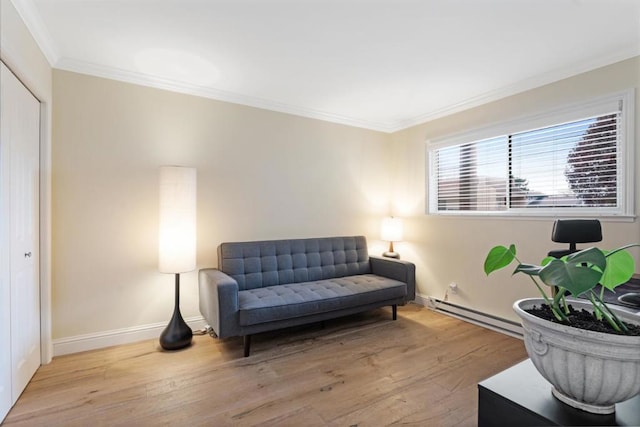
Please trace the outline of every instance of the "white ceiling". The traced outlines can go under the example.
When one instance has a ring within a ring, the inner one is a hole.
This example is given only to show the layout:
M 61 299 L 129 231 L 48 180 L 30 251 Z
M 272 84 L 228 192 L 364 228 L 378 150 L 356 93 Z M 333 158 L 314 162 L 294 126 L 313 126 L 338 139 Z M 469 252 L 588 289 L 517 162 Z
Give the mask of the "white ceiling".
M 232 102 L 389 132 L 407 127 L 640 54 L 640 0 L 12 0 L 52 65 L 57 68 L 169 89 Z

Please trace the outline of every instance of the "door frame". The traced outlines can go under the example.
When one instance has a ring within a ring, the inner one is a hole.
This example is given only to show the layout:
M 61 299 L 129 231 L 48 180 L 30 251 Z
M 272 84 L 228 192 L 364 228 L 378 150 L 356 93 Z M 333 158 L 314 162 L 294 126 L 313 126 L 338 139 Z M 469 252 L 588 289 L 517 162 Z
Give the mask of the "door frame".
M 52 303 L 51 280 L 51 244 L 52 228 L 51 213 L 52 209 L 51 202 L 52 164 L 51 157 L 51 130 L 52 114 L 51 107 L 52 103 L 51 94 L 40 88 L 41 85 L 32 84 L 31 70 L 18 59 L 14 60 L 10 54 L 11 50 L 3 49 L 0 60 L 22 83 L 34 96 L 40 103 L 40 191 L 39 198 L 40 202 L 39 215 L 40 234 L 39 232 L 40 268 L 39 286 L 40 290 L 40 324 L 41 364 L 48 364 L 52 359 L 53 355 L 52 332 Z M 53 73 L 49 67 L 50 79 Z

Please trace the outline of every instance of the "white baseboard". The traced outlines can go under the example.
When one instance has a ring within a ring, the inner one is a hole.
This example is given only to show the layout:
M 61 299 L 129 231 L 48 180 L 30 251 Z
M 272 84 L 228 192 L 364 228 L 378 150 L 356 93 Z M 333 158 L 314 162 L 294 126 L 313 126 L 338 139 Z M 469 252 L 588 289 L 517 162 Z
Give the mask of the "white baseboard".
M 89 334 L 81 335 L 53 340 L 53 357 L 69 354 L 108 347 L 116 345 L 127 344 L 149 339 L 158 338 L 167 325 L 166 323 L 153 324 Z M 206 327 L 206 321 L 200 316 L 185 319 L 185 322 L 194 330 L 202 329 Z
M 510 336 L 522 339 L 523 335 L 522 327 L 519 323 L 506 319 L 495 316 L 458 305 L 433 297 L 425 296 L 417 294 L 415 300 L 415 302 L 435 311 L 481 326 Z
M 127 344 L 150 339 L 159 338 L 167 323 L 159 323 L 108 331 L 92 334 L 81 335 L 53 340 L 53 357 L 58 356 L 103 348 L 118 345 Z M 518 323 L 444 301 L 437 298 L 425 296 L 417 294 L 414 302 L 436 311 L 477 325 L 518 338 L 522 338 L 522 327 Z M 194 330 L 206 328 L 206 321 L 200 316 L 185 319 L 186 323 Z

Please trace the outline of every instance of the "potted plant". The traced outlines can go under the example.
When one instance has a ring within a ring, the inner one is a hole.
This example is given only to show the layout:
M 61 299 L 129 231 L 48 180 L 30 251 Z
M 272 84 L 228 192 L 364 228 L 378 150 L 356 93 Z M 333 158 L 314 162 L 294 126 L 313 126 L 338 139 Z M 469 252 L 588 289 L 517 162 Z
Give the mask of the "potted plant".
M 604 292 L 628 281 L 636 270 L 633 258 L 626 249 L 634 245 L 629 245 L 610 251 L 593 248 L 583 250 L 559 259 L 547 257 L 538 265 L 523 263 L 516 257 L 516 248 L 513 244 L 508 247 L 496 246 L 489 251 L 484 264 L 486 275 L 510 265 L 515 259 L 518 264 L 513 274 L 520 273 L 529 276 L 541 294 L 541 298 L 520 300 L 514 303 L 514 310 L 522 321 L 525 345 L 529 356 L 541 375 L 551 383 L 553 395 L 569 405 L 593 413 L 606 414 L 615 412 L 615 404 L 640 394 L 640 316 L 631 312 L 608 306 L 604 301 Z M 551 296 L 545 291 L 543 284 L 557 291 Z M 569 302 L 566 296 L 583 297 L 582 300 L 573 299 Z

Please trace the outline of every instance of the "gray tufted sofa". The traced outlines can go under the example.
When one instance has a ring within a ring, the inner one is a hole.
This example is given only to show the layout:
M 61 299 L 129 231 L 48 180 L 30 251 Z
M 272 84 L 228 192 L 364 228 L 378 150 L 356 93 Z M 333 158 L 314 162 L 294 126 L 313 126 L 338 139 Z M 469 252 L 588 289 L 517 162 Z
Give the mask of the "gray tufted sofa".
M 208 268 L 199 271 L 199 304 L 202 315 L 219 338 L 244 336 L 244 356 L 249 356 L 251 335 L 257 333 L 339 317 L 384 306 L 393 306 L 393 320 L 397 317 L 397 305 L 415 299 L 415 266 L 411 263 L 394 259 L 369 257 L 365 236 L 339 237 L 228 243 L 222 243 L 218 249 L 218 269 Z

